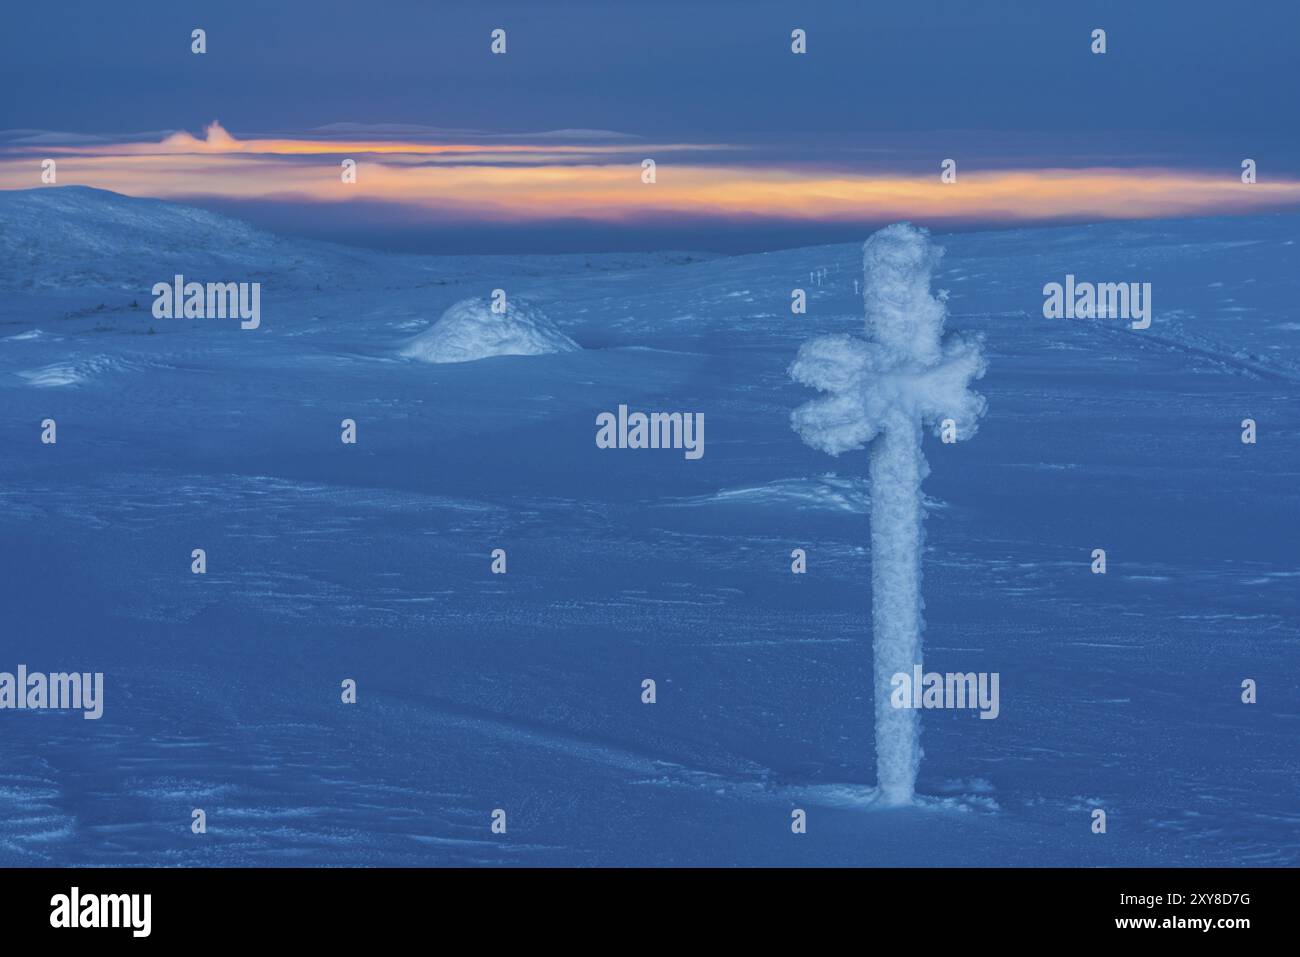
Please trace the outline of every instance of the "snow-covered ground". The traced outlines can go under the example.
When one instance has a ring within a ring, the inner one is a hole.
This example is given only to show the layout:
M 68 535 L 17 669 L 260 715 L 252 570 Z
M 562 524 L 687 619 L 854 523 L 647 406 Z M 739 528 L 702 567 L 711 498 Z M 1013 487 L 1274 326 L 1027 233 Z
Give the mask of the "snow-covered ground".
M 0 864 L 1294 864 L 1300 861 L 1300 559 L 1300 403 L 1300 217 L 1284 216 L 1128 223 L 949 235 L 937 285 L 950 289 L 948 328 L 985 335 L 987 413 L 974 440 L 949 446 L 927 437 L 926 669 L 1001 673 L 1000 717 L 934 710 L 924 713 L 918 808 L 876 811 L 862 802 L 874 775 L 866 454 L 830 458 L 802 444 L 788 417 L 810 394 L 787 374 L 801 343 L 817 335 L 861 331 L 861 246 L 848 244 L 725 258 L 689 254 L 477 257 L 392 256 L 270 236 L 211 213 L 70 187 L 0 194 L 0 670 L 104 671 L 104 715 L 0 710 Z M 456 303 L 498 289 L 533 305 L 580 350 L 432 365 L 401 353 Z M 1152 282 L 1153 325 L 1044 319 L 1042 286 L 1069 274 L 1084 282 Z M 595 417 L 618 408 L 706 414 L 706 454 L 596 448 Z M 151 317 L 153 283 L 187 280 L 262 282 L 261 323 Z M 808 315 L 790 314 L 792 288 L 808 289 Z M 790 574 L 791 549 L 807 549 L 808 574 Z M 1107 549 L 1108 575 L 1090 574 L 1092 549 Z M 191 549 L 207 550 L 207 575 L 191 575 Z M 1242 679 L 1258 681 L 1259 704 L 1241 704 Z M 508 574 L 490 573 L 492 549 L 508 551 Z M 1239 441 L 1244 417 L 1258 421 L 1258 444 Z M 342 679 L 357 680 L 357 704 L 340 703 Z M 791 833 L 791 809 L 807 810 L 807 834 Z M 40 443 L 43 419 L 57 420 L 57 445 Z M 1091 834 L 1092 808 L 1107 811 L 1107 834 Z M 339 441 L 343 418 L 357 422 L 357 445 Z M 191 834 L 192 809 L 207 812 L 208 834 Z M 490 832 L 494 808 L 507 810 L 507 834 Z M 641 703 L 643 678 L 657 681 L 657 704 Z

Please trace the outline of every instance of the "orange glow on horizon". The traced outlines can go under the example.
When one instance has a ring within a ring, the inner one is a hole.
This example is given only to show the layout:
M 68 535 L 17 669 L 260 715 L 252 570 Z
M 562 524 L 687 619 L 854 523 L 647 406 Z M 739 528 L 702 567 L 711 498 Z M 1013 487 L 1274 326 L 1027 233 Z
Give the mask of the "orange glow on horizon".
M 1064 169 L 963 172 L 957 184 L 941 184 L 938 176 L 833 172 L 791 164 L 759 166 L 691 160 L 689 150 L 724 150 L 718 146 L 651 145 L 638 141 L 591 145 L 533 140 L 527 143 L 424 143 L 412 140 L 236 139 L 214 122 L 201 140 L 187 133 L 173 133 L 157 143 L 12 147 L 0 153 L 0 189 L 39 187 L 40 157 L 58 156 L 58 183 L 94 186 L 130 195 L 163 198 L 210 196 L 243 200 L 268 199 L 330 204 L 359 200 L 393 203 L 449 219 L 530 222 L 573 218 L 621 225 L 663 217 L 847 222 L 892 219 L 986 220 L 1015 222 L 1069 218 L 1139 218 L 1262 211 L 1300 203 L 1300 182 L 1283 180 L 1243 185 L 1234 171 L 1210 173 L 1170 169 Z M 357 182 L 343 184 L 338 163 L 311 158 L 326 155 L 357 159 Z M 657 183 L 641 182 L 641 158 L 658 155 Z

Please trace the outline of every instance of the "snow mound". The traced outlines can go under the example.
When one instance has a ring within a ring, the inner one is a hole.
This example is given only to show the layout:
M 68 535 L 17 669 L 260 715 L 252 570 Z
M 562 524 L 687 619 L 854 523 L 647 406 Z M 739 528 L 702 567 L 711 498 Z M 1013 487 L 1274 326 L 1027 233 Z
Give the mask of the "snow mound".
M 779 508 L 783 509 L 836 511 L 858 515 L 869 511 L 871 500 L 868 481 L 864 478 L 840 477 L 832 472 L 816 478 L 798 478 L 774 480 L 763 485 L 729 488 L 712 493 L 668 500 L 663 504 L 667 507 L 684 507 L 730 505 Z M 922 505 L 928 512 L 950 508 L 946 502 L 922 494 Z
M 472 361 L 495 356 L 527 356 L 578 351 L 581 347 L 552 324 L 539 308 L 529 303 L 517 300 L 510 301 L 504 312 L 494 312 L 488 302 L 480 299 L 466 299 L 453 304 L 433 326 L 410 341 L 401 351 L 402 356 L 430 363 L 455 363 Z
M 675 506 L 739 505 L 785 507 L 801 510 L 807 509 L 840 511 L 855 514 L 863 514 L 870 506 L 869 485 L 863 478 L 842 478 L 830 473 L 818 478 L 800 478 L 776 480 L 762 485 L 724 489 L 714 493 L 673 500 L 668 504 Z
M 75 385 L 99 379 L 109 374 L 132 370 L 131 364 L 110 355 L 94 355 L 51 364 L 38 368 L 16 372 L 17 376 L 26 381 L 29 386 L 39 388 L 51 388 Z

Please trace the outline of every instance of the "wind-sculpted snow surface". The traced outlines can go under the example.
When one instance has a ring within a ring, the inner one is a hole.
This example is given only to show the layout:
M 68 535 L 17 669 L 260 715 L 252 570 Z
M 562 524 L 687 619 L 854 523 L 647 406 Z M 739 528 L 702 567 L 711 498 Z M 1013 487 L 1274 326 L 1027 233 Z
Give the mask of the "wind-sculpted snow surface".
M 929 709 L 913 805 L 886 810 L 877 795 L 867 576 L 910 566 L 921 542 L 912 484 L 925 470 L 919 454 L 898 455 L 899 476 L 867 474 L 891 422 L 948 406 L 963 439 L 975 425 L 938 370 L 965 376 L 951 333 L 914 374 L 893 366 L 864 328 L 860 242 L 709 259 L 658 255 L 463 257 L 387 255 L 280 238 L 268 259 L 231 220 L 186 230 L 191 213 L 166 203 L 73 192 L 65 204 L 0 192 L 0 222 L 19 258 L 5 267 L 19 292 L 0 296 L 0 670 L 104 672 L 103 718 L 0 709 L 0 865 L 574 865 L 1297 865 L 1299 602 L 1294 543 L 1280 519 L 1300 513 L 1294 403 L 1300 372 L 1300 216 L 1241 217 L 952 233 L 933 275 L 948 326 L 984 336 L 990 412 L 975 443 L 926 442 L 925 670 L 1001 672 L 1001 714 Z M 538 305 L 586 352 L 431 366 L 396 353 L 455 302 L 496 289 Z M 620 405 L 707 413 L 712 445 L 704 459 L 597 449 L 595 415 Z M 1157 304 L 1151 329 L 1044 318 L 1039 289 L 1067 275 L 1153 281 Z M 188 278 L 264 281 L 262 327 L 150 316 L 150 284 L 179 270 Z M 789 427 L 792 408 L 845 394 L 854 432 L 824 431 L 834 462 Z M 906 544 L 891 554 L 867 525 L 897 511 Z M 832 389 L 813 394 L 786 374 L 805 341 L 808 375 Z M 806 316 L 791 315 L 790 291 L 817 273 Z M 891 606 L 919 617 L 918 590 L 901 585 Z M 1091 548 L 1108 549 L 1108 574 L 1089 573 Z M 1259 420 L 1259 444 L 1240 443 L 1243 417 Z M 1244 678 L 1259 680 L 1259 705 L 1239 701 Z M 490 572 L 490 549 L 508 551 L 508 575 Z M 508 810 L 509 833 L 490 832 L 492 808 Z M 1108 835 L 1090 832 L 1095 807 L 1112 817 Z M 190 833 L 192 809 L 208 812 L 208 834 Z M 791 834 L 791 809 L 807 810 L 807 834 Z M 207 574 L 192 574 L 192 548 L 207 550 Z M 41 443 L 44 419 L 58 420 L 58 444 Z M 340 702 L 343 679 L 358 681 L 357 704 Z M 344 417 L 356 420 L 356 445 L 339 441 Z M 658 703 L 642 703 L 644 679 L 657 680 Z M 123 243 L 78 243 L 122 228 Z M 806 574 L 792 574 L 793 550 L 806 551 Z
M 495 312 L 489 302 L 481 299 L 466 299 L 453 304 L 432 327 L 416 337 L 400 351 L 403 356 L 430 363 L 460 363 L 498 356 L 528 356 L 579 351 L 580 346 L 554 326 L 538 306 L 519 300 L 510 301 L 501 313 Z
M 878 232 L 863 245 L 865 327 L 873 342 L 849 335 L 824 336 L 803 345 L 790 371 L 796 381 L 832 394 L 795 410 L 791 424 L 809 445 L 833 455 L 860 448 L 875 438 L 870 460 L 874 654 L 878 786 L 886 804 L 911 803 L 921 755 L 918 712 L 891 703 L 891 677 L 921 664 L 921 554 L 924 538 L 921 483 L 929 471 L 921 450 L 921 425 L 948 426 L 960 437 L 972 435 L 984 410 L 984 399 L 966 387 L 986 371 L 979 343 L 954 336 L 943 339 L 945 301 L 929 293 L 932 273 L 943 255 L 924 230 L 897 223 Z

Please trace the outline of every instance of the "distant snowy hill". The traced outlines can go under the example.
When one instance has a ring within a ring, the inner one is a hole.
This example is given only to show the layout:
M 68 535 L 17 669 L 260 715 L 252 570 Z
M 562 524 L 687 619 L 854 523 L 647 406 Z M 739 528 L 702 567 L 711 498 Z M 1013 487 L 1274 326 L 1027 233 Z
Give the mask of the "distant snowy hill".
M 0 190 L 0 291 L 27 292 L 87 289 L 147 292 L 154 282 L 170 279 L 177 271 L 196 281 L 258 281 L 274 277 L 277 286 L 331 289 L 342 286 L 437 283 L 476 273 L 483 260 L 499 264 L 499 276 L 544 275 L 591 269 L 605 271 L 708 258 L 707 254 L 687 253 L 471 257 L 402 255 L 271 234 L 232 217 L 173 202 L 132 197 L 80 185 L 22 190 Z
M 199 281 L 239 278 L 253 281 L 269 275 L 312 282 L 331 270 L 353 266 L 360 257 L 342 249 L 321 244 L 280 238 L 228 217 L 187 206 L 157 200 L 132 198 L 91 187 L 66 187 L 0 192 L 0 290 L 83 287 L 138 290 L 181 270 Z

